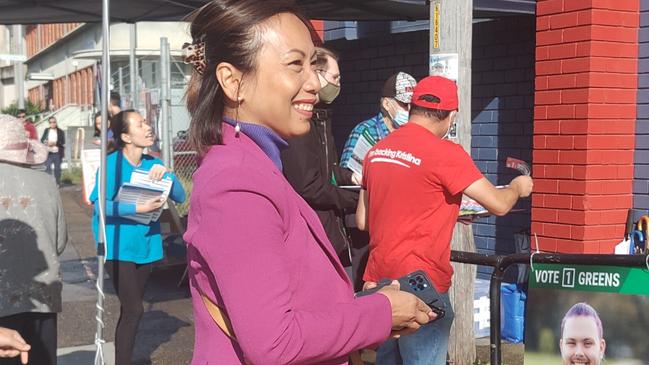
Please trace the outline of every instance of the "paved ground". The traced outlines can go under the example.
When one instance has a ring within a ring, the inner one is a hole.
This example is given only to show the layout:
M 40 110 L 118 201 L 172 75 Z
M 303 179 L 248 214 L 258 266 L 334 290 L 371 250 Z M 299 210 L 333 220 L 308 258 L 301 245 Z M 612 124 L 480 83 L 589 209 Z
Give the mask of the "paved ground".
M 69 243 L 61 258 L 61 270 L 63 281 L 63 311 L 58 318 L 59 365 L 78 365 L 93 364 L 95 355 L 94 337 L 96 329 L 95 315 L 96 291 L 94 286 L 97 273 L 97 259 L 91 228 L 91 209 L 83 202 L 80 188 L 76 186 L 68 186 L 60 188 L 70 236 Z M 171 266 L 165 268 L 159 267 L 154 270 L 148 284 L 145 296 L 145 312 L 137 336 L 135 348 L 135 365 L 151 364 L 170 365 L 189 364 L 191 357 L 194 336 L 192 312 L 187 281 L 178 286 L 183 270 L 181 266 Z M 114 350 L 113 346 L 115 326 L 119 315 L 119 304 L 109 279 L 105 278 L 105 326 L 104 338 L 107 342 L 104 348 L 106 364 L 113 365 Z M 505 364 L 519 364 L 523 362 L 523 345 L 503 344 L 503 359 Z M 478 359 L 485 363 L 489 360 L 489 339 L 478 339 Z M 374 363 L 373 352 L 365 352 L 362 358 L 369 363 Z
M 61 272 L 64 283 L 63 290 L 63 311 L 58 318 L 59 328 L 58 332 L 59 358 L 59 365 L 69 365 L 92 364 L 95 356 L 94 339 L 96 328 L 95 314 L 96 292 L 94 286 L 97 269 L 96 253 L 92 237 L 90 208 L 83 203 L 80 188 L 73 186 L 62 187 L 61 191 L 70 237 L 69 244 L 61 257 Z M 193 343 L 192 310 L 186 281 L 180 288 L 177 284 L 182 274 L 183 267 L 173 267 L 155 269 L 148 284 L 145 296 L 145 312 L 137 336 L 135 351 L 135 364 L 186 364 L 190 362 Z M 113 354 L 114 329 L 119 315 L 119 303 L 114 293 L 110 280 L 106 280 L 106 292 L 104 320 L 106 324 L 104 338 L 108 342 L 105 347 L 105 358 L 108 364 L 112 364 Z

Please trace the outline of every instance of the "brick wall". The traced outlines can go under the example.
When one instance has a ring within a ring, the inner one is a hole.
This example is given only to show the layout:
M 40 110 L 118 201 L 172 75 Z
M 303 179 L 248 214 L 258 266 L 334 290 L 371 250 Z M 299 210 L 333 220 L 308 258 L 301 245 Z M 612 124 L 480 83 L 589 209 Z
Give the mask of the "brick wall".
M 30 57 L 54 43 L 82 25 L 82 23 L 64 23 L 60 24 L 45 24 L 29 25 L 26 27 L 25 38 L 25 42 L 27 54 L 27 57 Z
M 642 215 L 649 214 L 649 0 L 641 0 L 640 3 L 639 31 L 638 36 L 639 48 L 638 71 L 637 111 L 636 134 L 635 142 L 636 146 L 634 160 L 635 161 L 633 191 L 634 198 L 633 205 L 635 212 L 635 219 Z
M 320 44 L 323 42 L 324 38 L 324 21 L 320 20 L 311 20 L 312 30 L 312 38 L 315 44 Z
M 472 155 L 481 171 L 495 184 L 506 184 L 515 172 L 504 167 L 504 159 L 509 155 L 531 161 L 534 61 L 534 17 L 519 17 L 507 17 L 495 22 L 478 23 L 474 25 L 472 135 Z M 413 32 L 387 35 L 350 41 L 338 40 L 326 42 L 326 46 L 336 50 L 341 54 L 342 93 L 334 104 L 334 132 L 339 152 L 351 129 L 358 123 L 377 113 L 381 87 L 385 79 L 397 71 L 406 71 L 419 80 L 428 74 L 428 31 Z M 512 252 L 513 233 L 530 226 L 529 202 L 520 206 L 524 212 L 500 218 L 481 219 L 473 225 L 477 246 L 481 252 Z
M 82 106 L 89 106 L 93 104 L 94 100 L 94 86 L 93 67 L 87 67 L 71 73 L 66 76 L 53 80 L 51 86 L 51 105 L 48 106 L 55 110 L 60 108 L 68 104 L 76 104 Z M 45 100 L 44 91 L 43 89 L 49 86 L 43 85 L 32 88 L 28 92 L 29 100 L 35 103 L 40 103 L 41 107 L 45 108 L 50 101 Z
M 377 37 L 348 41 L 344 39 L 326 42 L 326 46 L 337 51 L 341 55 L 340 65 L 342 80 L 341 94 L 333 105 L 335 115 L 334 124 L 334 137 L 340 151 L 351 130 L 356 124 L 377 114 L 379 110 L 380 91 L 385 80 L 391 75 L 400 71 L 407 72 L 418 80 L 428 75 L 428 31 L 394 34 Z
M 535 124 L 534 147 L 534 173 L 535 181 L 532 216 L 532 229 L 539 234 L 541 250 L 571 253 L 610 253 L 623 234 L 626 212 L 632 201 L 633 155 L 635 132 L 637 85 L 637 56 L 638 0 L 620 1 L 598 0 L 538 0 L 537 5 Z

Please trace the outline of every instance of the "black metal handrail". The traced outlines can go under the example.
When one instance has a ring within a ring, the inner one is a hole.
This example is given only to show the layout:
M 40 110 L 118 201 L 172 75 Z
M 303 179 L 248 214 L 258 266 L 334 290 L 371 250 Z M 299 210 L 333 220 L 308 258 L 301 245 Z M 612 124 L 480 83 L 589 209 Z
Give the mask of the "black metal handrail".
M 470 252 L 456 251 L 451 251 L 451 261 L 461 263 L 494 267 L 490 282 L 490 364 L 495 365 L 501 365 L 501 319 L 500 315 L 501 299 L 501 286 L 506 269 L 510 266 L 516 264 L 530 264 L 531 256 L 534 263 L 571 264 L 634 267 L 646 267 L 649 259 L 646 255 L 576 254 L 548 253 L 518 253 L 506 255 L 489 255 Z

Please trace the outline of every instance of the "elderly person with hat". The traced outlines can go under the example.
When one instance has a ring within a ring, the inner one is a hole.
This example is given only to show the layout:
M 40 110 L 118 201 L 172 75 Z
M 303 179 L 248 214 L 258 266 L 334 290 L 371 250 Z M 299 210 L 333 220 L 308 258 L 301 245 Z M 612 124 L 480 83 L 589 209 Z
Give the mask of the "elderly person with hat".
M 21 121 L 12 116 L 0 114 L 0 125 L 4 126 L 0 138 L 0 326 L 19 332 L 27 343 L 31 344 L 30 363 L 47 365 L 56 363 L 57 333 L 57 313 L 61 311 L 61 285 L 58 256 L 63 252 L 67 242 L 67 230 L 60 196 L 54 180 L 46 177 L 46 173 L 31 168 L 31 166 L 44 163 L 48 154 L 47 148 L 35 140 L 27 138 Z M 18 359 L 0 360 L 2 364 L 15 360 L 18 364 Z
M 519 199 L 531 195 L 532 179 L 528 176 L 517 176 L 505 188 L 497 189 L 480 173 L 468 153 L 459 145 L 447 140 L 448 133 L 455 119 L 459 105 L 456 82 L 437 76 L 429 76 L 418 83 L 414 89 L 408 123 L 375 145 L 367 154 L 364 164 L 362 187 L 356 214 L 357 225 L 361 229 L 369 229 L 370 241 L 370 253 L 364 277 L 367 287 L 384 278 L 397 278 L 417 270 L 423 270 L 429 275 L 436 290 L 441 294 L 446 310 L 446 316 L 423 326 L 416 334 L 386 341 L 377 351 L 377 364 L 415 364 L 438 365 L 446 364 L 448 338 L 454 315 L 448 294 L 453 272 L 450 261 L 450 243 L 463 193 L 473 198 L 490 212 L 500 216 L 510 211 Z

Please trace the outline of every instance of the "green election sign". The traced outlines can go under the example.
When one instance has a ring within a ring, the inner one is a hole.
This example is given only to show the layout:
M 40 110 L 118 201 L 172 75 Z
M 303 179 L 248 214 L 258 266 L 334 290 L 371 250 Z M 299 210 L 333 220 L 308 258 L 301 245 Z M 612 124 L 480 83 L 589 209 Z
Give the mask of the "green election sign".
M 649 295 L 649 271 L 645 268 L 635 268 L 611 266 L 570 265 L 546 264 L 535 264 L 534 269 L 530 274 L 530 288 L 538 288 L 615 293 L 633 295 Z

